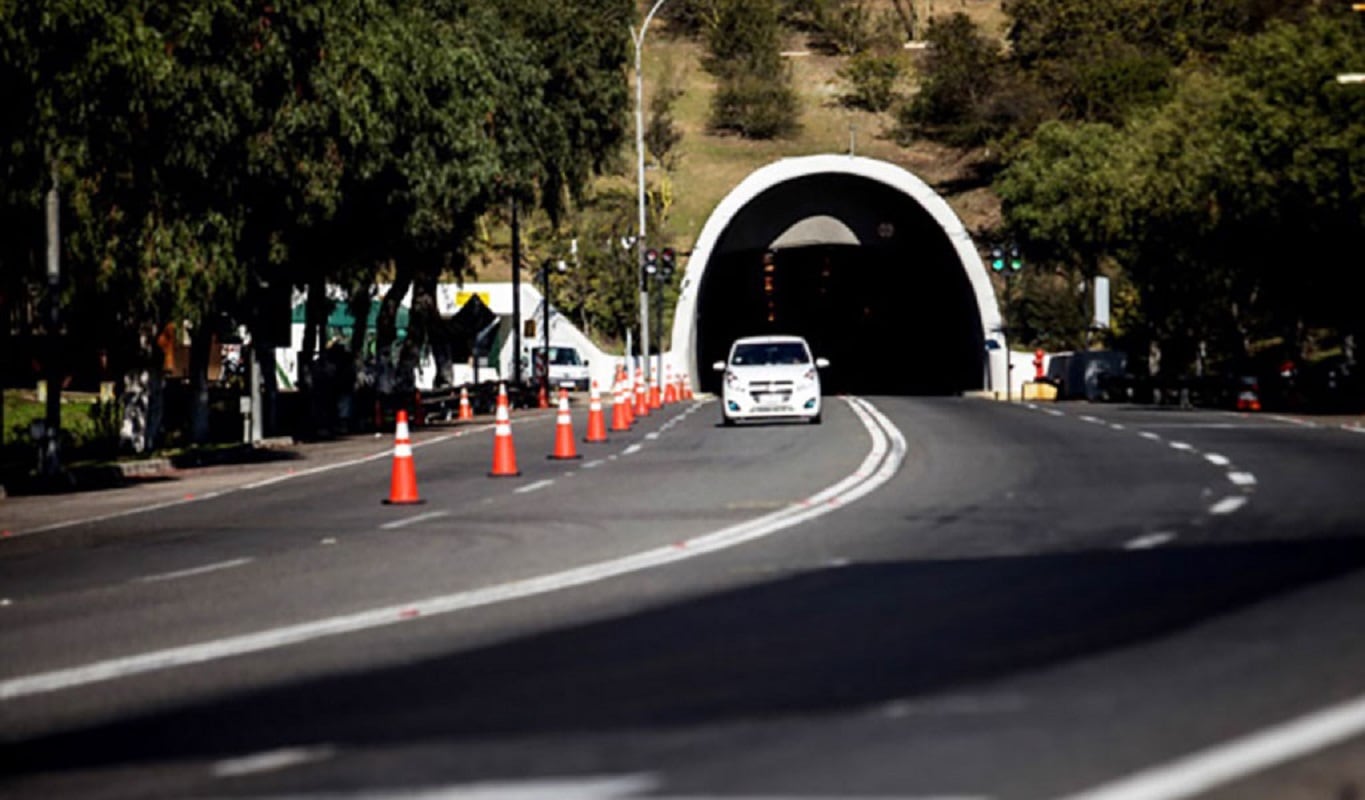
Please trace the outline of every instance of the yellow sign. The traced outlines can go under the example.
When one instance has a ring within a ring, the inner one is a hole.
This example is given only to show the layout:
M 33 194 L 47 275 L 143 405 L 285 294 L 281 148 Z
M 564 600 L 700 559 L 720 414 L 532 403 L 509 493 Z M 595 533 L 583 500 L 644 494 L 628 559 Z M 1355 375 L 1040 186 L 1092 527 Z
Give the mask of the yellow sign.
M 473 296 L 477 295 L 484 305 L 491 308 L 490 294 L 486 292 L 459 291 L 456 295 L 456 308 L 463 307 Z

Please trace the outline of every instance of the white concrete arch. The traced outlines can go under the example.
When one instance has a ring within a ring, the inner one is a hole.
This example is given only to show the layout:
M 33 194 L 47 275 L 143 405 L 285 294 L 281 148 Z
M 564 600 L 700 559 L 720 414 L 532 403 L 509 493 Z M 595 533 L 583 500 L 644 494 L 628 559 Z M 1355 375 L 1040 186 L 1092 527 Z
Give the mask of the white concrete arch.
M 829 174 L 856 176 L 883 184 L 909 197 L 931 216 L 950 241 L 973 292 L 982 326 L 982 337 L 988 356 L 989 372 L 984 381 L 988 387 L 1002 387 L 1005 382 L 1005 358 L 1000 330 L 1002 322 L 996 298 L 985 267 L 966 228 L 948 204 L 922 180 L 899 166 L 879 160 L 855 156 L 828 154 L 784 159 L 765 166 L 750 174 L 721 201 L 706 222 L 695 244 L 687 265 L 672 328 L 671 349 L 675 364 L 686 370 L 695 386 L 702 366 L 696 363 L 696 333 L 699 313 L 698 300 L 702 279 L 715 248 L 734 218 L 759 195 L 785 182 L 810 176 Z

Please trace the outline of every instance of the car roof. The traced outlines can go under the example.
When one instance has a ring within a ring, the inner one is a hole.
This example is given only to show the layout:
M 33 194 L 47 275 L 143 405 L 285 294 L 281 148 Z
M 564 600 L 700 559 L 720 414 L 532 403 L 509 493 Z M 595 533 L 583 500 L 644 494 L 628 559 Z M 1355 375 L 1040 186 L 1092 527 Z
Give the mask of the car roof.
M 764 335 L 762 336 L 742 337 L 735 340 L 734 344 L 758 344 L 779 343 L 796 342 L 805 343 L 806 341 L 803 337 L 792 335 Z

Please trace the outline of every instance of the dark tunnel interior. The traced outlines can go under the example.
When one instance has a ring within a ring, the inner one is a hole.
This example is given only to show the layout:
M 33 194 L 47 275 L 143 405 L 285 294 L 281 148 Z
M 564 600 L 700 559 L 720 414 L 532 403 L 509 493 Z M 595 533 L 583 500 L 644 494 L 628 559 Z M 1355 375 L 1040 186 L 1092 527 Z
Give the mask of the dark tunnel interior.
M 831 361 L 821 376 L 825 393 L 910 394 L 948 394 L 982 387 L 985 353 L 979 312 L 967 276 L 944 230 L 913 199 L 886 185 L 856 175 L 824 174 L 789 180 L 760 194 L 732 219 L 713 251 L 698 290 L 696 341 L 701 388 L 718 392 L 721 378 L 710 365 L 725 358 L 735 337 L 766 334 L 794 334 L 806 337 L 814 353 Z M 845 231 L 841 237 L 784 236 L 784 232 L 812 217 L 833 217 Z

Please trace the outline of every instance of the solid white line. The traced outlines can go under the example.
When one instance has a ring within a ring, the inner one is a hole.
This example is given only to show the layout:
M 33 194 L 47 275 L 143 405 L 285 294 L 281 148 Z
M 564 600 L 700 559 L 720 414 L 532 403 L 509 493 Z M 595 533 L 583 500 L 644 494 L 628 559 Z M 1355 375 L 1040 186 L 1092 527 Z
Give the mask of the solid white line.
M 8 679 L 0 681 L 0 700 L 28 696 L 171 668 L 268 650 L 327 637 L 402 623 L 418 618 L 451 613 L 576 587 L 738 546 L 846 507 L 889 481 L 904 461 L 906 445 L 903 435 L 881 412 L 861 398 L 843 397 L 870 434 L 873 447 L 852 473 L 810 497 L 763 516 L 693 538 L 622 557 L 546 575 L 267 630 Z
M 254 559 L 248 557 L 218 562 L 197 567 L 181 570 L 145 576 L 136 579 L 132 582 L 146 583 L 165 581 L 195 576 L 236 567 L 252 562 Z
M 555 482 L 554 479 L 546 479 L 532 483 L 514 490 L 514 493 L 530 493 L 549 486 Z
M 1151 549 L 1168 543 L 1172 541 L 1176 538 L 1176 534 L 1169 532 L 1159 532 L 1148 535 L 1137 537 L 1125 543 L 1124 549 L 1131 550 L 1136 550 Z
M 1205 453 L 1204 458 L 1211 463 L 1217 466 L 1228 466 L 1231 462 L 1228 458 L 1219 454 L 1211 453 Z
M 325 760 L 333 756 L 336 751 L 331 745 L 305 748 L 287 748 L 260 753 L 242 757 L 222 760 L 213 765 L 212 774 L 216 777 L 236 777 L 280 770 L 290 767 Z
M 1195 796 L 1244 777 L 1354 738 L 1365 732 L 1365 697 L 1359 697 L 1180 758 L 1166 764 L 1146 769 L 1127 777 L 1058 800 L 1178 800 Z
M 1252 473 L 1234 471 L 1227 474 L 1228 479 L 1234 484 L 1243 487 L 1256 485 L 1257 481 L 1255 477 Z
M 425 513 L 383 524 L 380 528 L 386 530 L 397 529 L 424 521 L 449 515 L 450 511 L 434 511 Z
M 1210 514 L 1221 515 L 1230 514 L 1238 510 L 1248 502 L 1247 497 L 1238 495 L 1223 498 L 1208 509 Z

